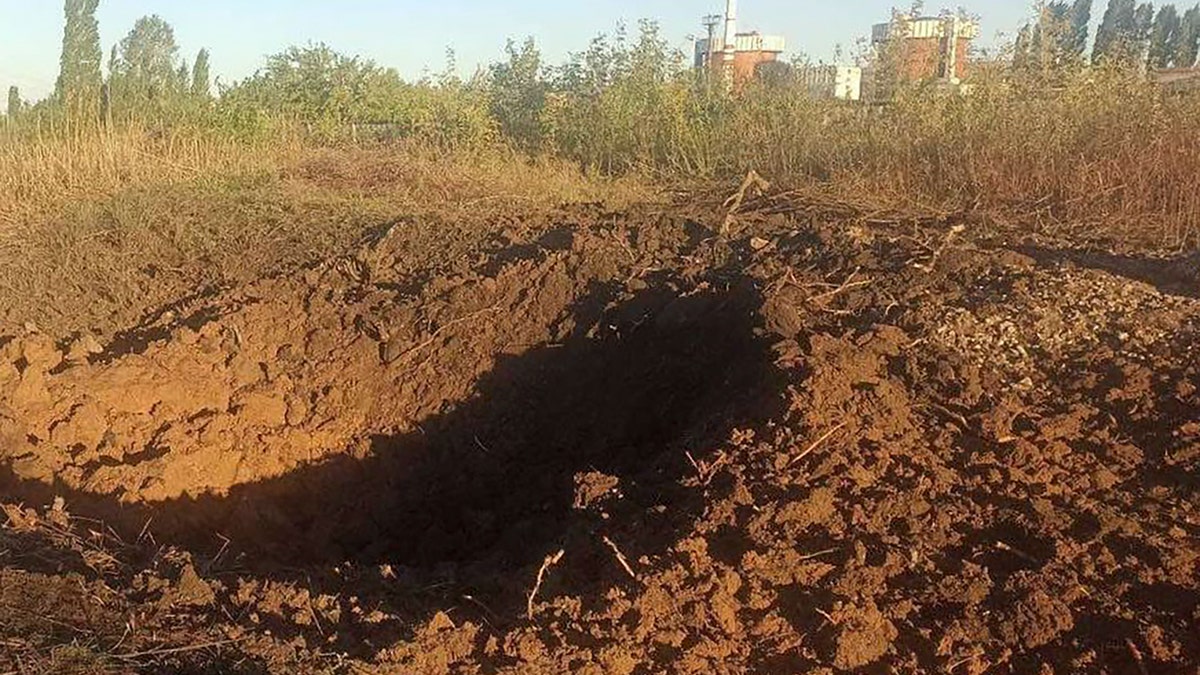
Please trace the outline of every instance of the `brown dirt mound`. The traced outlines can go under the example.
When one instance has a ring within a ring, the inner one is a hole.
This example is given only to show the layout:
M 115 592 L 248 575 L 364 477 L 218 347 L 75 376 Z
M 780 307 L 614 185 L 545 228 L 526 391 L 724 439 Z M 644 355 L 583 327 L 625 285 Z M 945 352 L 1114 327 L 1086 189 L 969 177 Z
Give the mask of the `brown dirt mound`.
M 11 509 L 3 559 L 0 668 L 64 667 L 223 672 L 1021 672 L 1192 672 L 1200 662 L 1200 499 L 1195 491 L 1200 450 L 1200 365 L 1193 346 L 1200 303 L 1176 284 L 1161 288 L 1040 249 L 1036 256 L 956 234 L 941 223 L 878 223 L 796 206 L 745 218 L 725 237 L 682 215 L 577 213 L 549 231 L 508 227 L 478 259 L 422 267 L 399 237 L 385 235 L 353 255 L 295 274 L 180 303 L 107 345 L 63 343 L 35 332 L 0 339 L 0 433 L 6 495 L 34 509 Z

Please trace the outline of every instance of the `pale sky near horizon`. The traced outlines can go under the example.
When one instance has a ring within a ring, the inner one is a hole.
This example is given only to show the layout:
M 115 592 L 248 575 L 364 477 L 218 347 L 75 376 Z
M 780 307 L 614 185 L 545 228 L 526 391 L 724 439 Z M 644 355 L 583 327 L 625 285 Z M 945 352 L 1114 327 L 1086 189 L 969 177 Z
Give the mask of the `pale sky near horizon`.
M 406 79 L 415 79 L 425 71 L 441 71 L 447 47 L 455 50 L 460 72 L 467 76 L 479 66 L 501 58 L 506 39 L 534 36 L 549 63 L 559 63 L 569 52 L 583 50 L 591 38 L 623 21 L 632 26 L 641 18 L 657 20 L 672 44 L 690 52 L 689 37 L 701 33 L 700 16 L 724 11 L 724 0 L 608 0 L 604 2 L 437 0 L 430 2 L 403 0 L 209 0 L 200 3 L 177 0 L 101 0 L 98 16 L 105 53 L 126 34 L 138 17 L 157 13 L 173 25 L 182 55 L 190 60 L 202 46 L 211 49 L 214 74 L 227 84 L 252 74 L 267 56 L 296 43 L 323 42 L 344 53 L 362 55 L 382 65 L 397 68 Z M 740 0 L 741 29 L 786 36 L 790 54 L 803 53 L 817 60 L 832 60 L 837 44 L 852 54 L 856 39 L 867 36 L 872 24 L 887 20 L 894 5 L 908 6 L 907 0 Z M 0 91 L 16 84 L 26 99 L 35 100 L 52 91 L 57 74 L 63 22 L 62 0 L 0 0 Z M 1027 0 L 946 0 L 944 7 L 963 7 L 983 17 L 983 46 L 997 44 L 997 33 L 1012 35 L 1030 12 Z M 927 1 L 926 10 L 933 14 L 944 5 Z M 1094 13 L 1102 13 L 1104 3 L 1098 0 Z

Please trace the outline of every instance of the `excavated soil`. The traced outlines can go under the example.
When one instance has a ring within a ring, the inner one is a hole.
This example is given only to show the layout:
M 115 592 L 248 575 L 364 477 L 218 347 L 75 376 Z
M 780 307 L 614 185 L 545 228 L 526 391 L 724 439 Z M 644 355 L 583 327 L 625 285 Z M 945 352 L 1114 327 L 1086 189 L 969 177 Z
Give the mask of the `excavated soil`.
M 1200 287 L 1193 271 L 1171 261 L 1083 252 L 935 220 L 871 219 L 779 198 L 751 201 L 740 218 L 693 205 L 665 213 L 579 210 L 550 225 L 503 226 L 471 257 L 434 265 L 397 229 L 335 261 L 206 297 L 188 298 L 102 344 L 88 335 L 63 341 L 30 329 L 0 339 L 0 481 L 8 522 L 0 537 L 0 672 L 675 673 L 1200 673 L 1200 362 L 1196 349 Z

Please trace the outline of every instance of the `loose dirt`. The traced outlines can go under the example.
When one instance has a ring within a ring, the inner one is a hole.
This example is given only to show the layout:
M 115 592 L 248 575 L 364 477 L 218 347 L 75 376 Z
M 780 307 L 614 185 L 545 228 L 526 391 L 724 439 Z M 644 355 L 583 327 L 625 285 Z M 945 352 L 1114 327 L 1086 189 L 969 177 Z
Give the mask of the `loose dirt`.
M 618 213 L 575 207 L 554 221 L 505 222 L 477 249 L 427 263 L 399 226 L 343 257 L 297 272 L 178 302 L 103 345 L 26 331 L 0 338 L 0 464 L 9 526 L 0 534 L 0 671 L 460 673 L 1195 673 L 1200 665 L 1200 366 L 1196 350 L 1200 286 L 1169 261 L 1085 255 L 1042 241 L 936 220 L 867 217 L 779 196 L 749 201 L 735 219 L 704 205 Z

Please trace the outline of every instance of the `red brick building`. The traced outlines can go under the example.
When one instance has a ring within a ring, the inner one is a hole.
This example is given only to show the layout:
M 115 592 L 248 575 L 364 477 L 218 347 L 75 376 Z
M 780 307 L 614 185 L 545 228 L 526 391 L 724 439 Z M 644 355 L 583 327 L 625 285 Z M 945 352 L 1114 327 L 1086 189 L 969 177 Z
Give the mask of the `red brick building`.
M 778 36 L 768 36 L 757 33 L 740 33 L 735 36 L 731 74 L 734 82 L 744 82 L 754 77 L 757 69 L 761 64 L 776 61 L 785 49 L 785 39 Z M 717 37 L 712 44 L 706 38 L 696 42 L 696 68 L 709 68 L 718 72 L 726 67 L 724 38 Z
M 707 29 L 707 37 L 697 41 L 695 47 L 695 66 L 699 69 L 707 69 L 724 75 L 732 85 L 752 79 L 760 65 L 778 60 L 779 56 L 785 49 L 784 37 L 763 35 L 756 32 L 737 32 L 737 0 L 728 0 L 725 16 L 715 15 L 705 17 L 704 25 Z M 718 30 L 723 26 L 723 31 Z
M 895 47 L 895 52 L 888 52 L 899 61 L 899 73 L 901 80 L 910 81 L 939 80 L 956 85 L 968 76 L 970 65 L 969 55 L 972 42 L 979 36 L 979 23 L 956 15 L 933 17 L 916 17 L 899 14 L 893 22 L 876 25 L 873 30 L 873 43 L 882 54 L 885 47 Z

